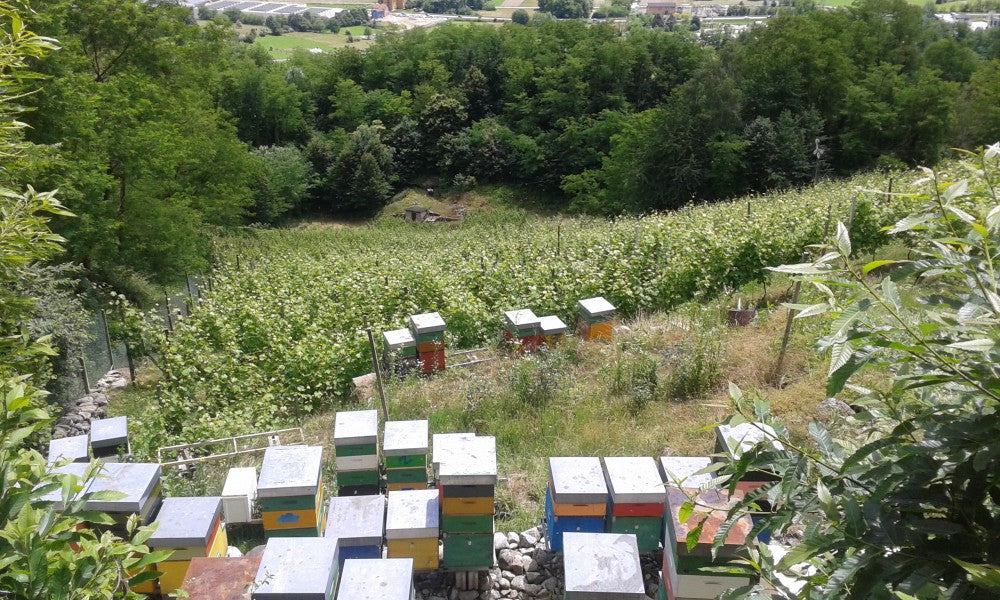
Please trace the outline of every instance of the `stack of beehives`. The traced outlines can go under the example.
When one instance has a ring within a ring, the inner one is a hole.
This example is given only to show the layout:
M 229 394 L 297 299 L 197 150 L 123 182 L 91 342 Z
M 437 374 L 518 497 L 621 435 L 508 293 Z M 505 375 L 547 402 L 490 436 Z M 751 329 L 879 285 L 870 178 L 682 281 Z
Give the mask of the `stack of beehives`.
M 723 573 L 712 570 L 737 556 L 752 528 L 750 517 L 744 516 L 735 523 L 713 558 L 712 545 L 719 527 L 726 519 L 730 503 L 718 489 L 705 489 L 711 485 L 712 473 L 699 473 L 712 463 L 709 457 L 662 457 L 661 461 L 668 497 L 667 507 L 668 517 L 665 524 L 663 562 L 659 595 L 661 600 L 674 600 L 678 598 L 715 598 L 727 589 L 740 587 L 750 583 L 748 576 Z M 694 501 L 694 513 L 683 523 L 679 515 L 682 505 L 692 497 Z M 695 546 L 689 549 L 687 541 L 688 532 L 703 522 L 702 531 Z
M 653 552 L 658 549 L 663 530 L 663 520 L 666 497 L 662 479 L 656 462 L 650 457 L 605 457 L 604 461 L 605 475 L 610 494 L 608 532 L 635 534 L 640 552 Z
M 446 325 L 439 313 L 434 312 L 410 316 L 411 330 L 416 341 L 418 358 L 421 373 L 429 373 L 445 369 L 445 333 Z
M 443 535 L 443 565 L 451 569 L 472 571 L 490 568 L 494 561 L 493 546 L 495 487 L 497 481 L 496 442 L 494 437 L 469 434 L 434 435 L 434 466 L 437 486 L 440 492 L 441 524 Z
M 91 450 L 95 458 L 111 458 L 130 455 L 130 446 L 128 436 L 128 430 L 127 417 L 121 416 L 112 418 L 96 420 L 92 421 L 89 436 Z
M 537 350 L 540 342 L 540 320 L 531 309 L 520 309 L 505 312 L 505 327 L 504 336 L 506 341 L 519 353 L 533 352 Z
M 336 472 L 339 496 L 346 496 L 378 494 L 381 487 L 378 445 L 378 413 L 375 409 L 364 411 L 340 411 L 335 415 L 334 440 L 336 459 Z
M 323 522 L 322 507 L 323 489 L 321 477 L 323 447 L 303 446 L 277 446 L 266 449 L 257 487 L 257 496 L 266 537 L 315 537 L 321 535 Z
M 716 451 L 724 455 L 731 460 L 739 460 L 743 453 L 761 444 L 763 452 L 784 452 L 784 447 L 773 428 L 765 423 L 753 422 L 746 422 L 735 425 L 723 424 L 716 426 Z M 736 484 L 736 491 L 744 495 L 752 494 L 761 511 L 761 515 L 771 509 L 766 496 L 766 490 L 760 489 L 770 482 L 774 482 L 780 479 L 770 470 L 766 468 L 747 471 Z M 764 543 L 770 542 L 771 532 L 763 529 L 758 535 L 758 540 Z M 760 516 L 754 518 L 759 520 Z
M 602 297 L 596 297 L 578 301 L 579 315 L 577 325 L 578 335 L 587 340 L 610 340 L 612 336 L 612 326 L 616 308 L 609 302 Z
M 222 517 L 222 505 L 220 497 L 175 497 L 165 499 L 156 521 L 157 527 L 146 543 L 151 550 L 172 550 L 168 560 L 156 564 L 154 569 L 162 574 L 158 577 L 160 595 L 166 596 L 181 587 L 187 573 L 190 561 L 194 558 L 205 557 L 218 558 L 227 555 L 228 541 Z
M 609 495 L 600 460 L 596 457 L 549 457 L 550 477 L 546 492 L 546 517 L 547 535 L 550 549 L 556 552 L 563 552 L 563 535 L 567 532 L 603 533 L 607 527 L 605 517 L 608 509 Z
M 427 489 L 426 459 L 428 448 L 428 420 L 414 420 L 412 421 L 386 421 L 383 439 L 383 450 L 388 491 Z
M 387 510 L 385 531 L 387 542 L 387 557 L 392 558 L 413 558 L 413 568 L 418 571 L 436 570 L 439 565 L 439 501 L 437 489 L 392 491 L 387 494 Z

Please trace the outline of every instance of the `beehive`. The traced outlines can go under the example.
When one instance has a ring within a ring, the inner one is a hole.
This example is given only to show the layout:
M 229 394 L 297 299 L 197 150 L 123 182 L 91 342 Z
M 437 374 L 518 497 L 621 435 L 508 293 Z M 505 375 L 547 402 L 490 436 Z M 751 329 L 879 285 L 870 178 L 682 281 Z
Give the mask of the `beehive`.
M 389 491 L 387 497 L 387 510 L 385 531 L 387 542 L 387 554 L 389 558 L 413 558 L 413 568 L 418 571 L 438 569 L 439 561 L 438 537 L 439 533 L 439 504 L 438 491 L 433 489 L 423 490 Z
M 423 374 L 445 369 L 445 333 L 446 325 L 439 313 L 433 312 L 410 316 L 410 327 L 417 344 L 418 361 Z
M 331 497 L 327 513 L 327 521 L 324 536 L 338 540 L 340 547 L 340 560 L 342 565 L 346 559 L 381 558 L 382 552 L 386 513 L 386 497 L 382 495 L 367 495 L 352 497 Z
M 330 600 L 334 599 L 339 575 L 339 547 L 336 540 L 325 538 L 271 538 L 267 542 L 254 582 L 253 600 Z
M 384 348 L 384 360 L 389 372 L 404 373 L 408 371 L 411 365 L 415 364 L 418 357 L 416 340 L 408 328 L 383 332 Z
M 489 569 L 494 561 L 492 538 L 494 528 L 495 486 L 497 481 L 496 440 L 492 436 L 448 437 L 442 442 L 446 447 L 442 453 L 443 457 L 437 469 L 437 483 L 440 490 L 441 520 L 443 540 L 443 563 L 447 568 L 466 570 Z
M 564 536 L 565 600 L 644 600 L 646 596 L 638 546 L 634 535 L 609 533 L 588 533 L 566 532 Z
M 780 451 L 784 449 L 773 428 L 769 425 L 762 423 L 743 423 L 735 425 L 723 424 L 716 426 L 716 451 L 726 455 L 732 460 L 738 460 L 743 453 L 762 443 L 768 444 L 771 449 Z M 774 474 L 766 470 L 749 471 L 743 476 L 742 481 L 773 481 L 777 479 Z
M 517 352 L 522 353 L 536 351 L 540 342 L 540 320 L 531 309 L 520 309 L 505 312 L 505 327 L 504 336 L 507 341 L 513 345 Z
M 555 345 L 562 341 L 568 331 L 568 326 L 557 316 L 552 315 L 540 317 L 539 323 L 540 335 L 540 341 L 551 346 Z
M 602 297 L 587 298 L 578 302 L 579 313 L 577 325 L 578 333 L 583 339 L 592 340 L 610 340 L 612 336 L 612 324 L 616 310 L 614 306 Z
M 344 562 L 337 597 L 343 600 L 412 600 L 415 596 L 415 588 L 413 582 L 414 561 L 409 558 L 397 558 L 395 559 L 351 559 Z
M 604 471 L 610 494 L 608 531 L 619 533 L 630 533 L 636 536 L 639 550 L 645 553 L 658 550 L 663 528 L 664 505 L 666 500 L 666 493 L 655 461 L 649 457 L 605 457 L 604 462 Z
M 380 487 L 380 471 L 378 445 L 378 413 L 375 409 L 363 411 L 341 411 L 336 414 L 333 436 L 336 456 L 336 469 L 338 488 L 338 495 L 346 496 L 357 495 L 362 491 L 377 493 Z
M 321 470 L 323 448 L 316 446 L 274 446 L 266 450 L 257 485 L 257 496 L 266 537 L 314 537 L 321 534 L 323 521 L 322 512 L 322 491 Z
M 124 496 L 113 500 L 91 500 L 86 503 L 86 510 L 106 512 L 116 522 L 110 529 L 117 534 L 124 536 L 126 523 L 132 514 L 138 514 L 140 524 L 149 524 L 155 517 L 162 501 L 161 474 L 161 466 L 156 463 L 107 463 L 102 467 L 101 475 L 93 481 L 89 488 L 89 492 L 111 491 L 120 493 Z
M 50 440 L 48 454 L 48 464 L 64 461 L 88 463 L 90 459 L 89 452 L 88 435 L 79 435 Z
M 188 600 L 250 600 L 253 582 L 261 561 L 262 556 L 244 556 L 231 558 L 192 558 L 182 588 L 188 595 Z
M 383 439 L 383 449 L 388 490 L 393 491 L 412 489 L 427 489 L 427 472 L 426 468 L 429 430 L 427 420 L 416 420 L 412 421 L 386 421 Z
M 147 546 L 152 550 L 173 550 L 168 560 L 156 564 L 154 568 L 162 574 L 158 577 L 160 594 L 165 596 L 180 588 L 186 576 L 191 559 L 199 557 L 217 558 L 226 556 L 228 542 L 222 518 L 222 503 L 220 497 L 172 497 L 164 500 L 156 520 L 157 528 L 147 540 Z
M 663 563 L 664 593 L 668 600 L 683 598 L 715 598 L 727 589 L 749 584 L 749 576 L 715 572 L 711 570 L 738 555 L 753 526 L 749 517 L 740 518 L 729 531 L 723 544 L 716 552 L 716 558 L 711 557 L 713 541 L 720 525 L 725 521 L 730 503 L 717 489 L 699 492 L 694 488 L 683 489 L 668 485 L 667 490 L 668 495 L 667 510 L 669 517 L 665 523 Z M 680 521 L 679 514 L 681 506 L 689 499 L 689 495 L 694 495 L 695 505 L 693 514 L 684 522 Z M 687 544 L 688 533 L 704 520 L 700 537 L 693 549 L 689 550 Z
M 91 450 L 95 458 L 110 458 L 130 454 L 127 417 L 122 416 L 112 418 L 95 420 L 91 422 L 91 427 L 89 437 Z
M 563 534 L 567 532 L 579 532 L 600 533 L 606 530 L 606 514 L 609 501 L 609 494 L 600 459 L 595 457 L 549 457 L 550 476 L 546 492 L 546 518 L 547 534 L 550 549 L 557 552 L 563 552 Z
M 246 523 L 250 521 L 252 516 L 252 503 L 256 500 L 257 492 L 257 475 L 255 467 L 236 467 L 229 469 L 222 493 L 223 513 L 224 518 L 227 523 Z

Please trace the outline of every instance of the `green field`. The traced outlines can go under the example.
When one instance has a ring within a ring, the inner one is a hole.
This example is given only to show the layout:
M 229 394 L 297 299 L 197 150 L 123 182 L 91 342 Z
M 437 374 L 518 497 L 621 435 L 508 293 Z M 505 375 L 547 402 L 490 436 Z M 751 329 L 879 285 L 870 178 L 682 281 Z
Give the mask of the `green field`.
M 361 40 L 365 26 L 354 26 L 341 29 L 339 33 L 313 33 L 299 32 L 287 33 L 280 36 L 268 36 L 256 38 L 255 43 L 269 50 L 276 59 L 288 58 L 295 50 L 302 49 L 307 50 L 315 48 L 328 52 L 345 47 L 365 48 L 372 44 L 373 40 Z M 355 42 L 348 44 L 346 35 L 349 30 L 354 37 Z

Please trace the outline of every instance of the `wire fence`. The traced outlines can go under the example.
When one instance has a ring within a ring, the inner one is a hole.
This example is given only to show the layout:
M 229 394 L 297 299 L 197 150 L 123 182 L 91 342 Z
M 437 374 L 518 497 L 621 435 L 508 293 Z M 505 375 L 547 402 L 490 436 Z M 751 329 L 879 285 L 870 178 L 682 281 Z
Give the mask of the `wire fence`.
M 134 361 L 141 358 L 115 334 L 122 324 L 114 322 L 115 316 L 104 310 L 91 312 L 89 319 L 87 341 L 79 347 L 66 349 L 67 368 L 50 387 L 54 402 L 65 405 L 93 391 L 97 381 L 110 371 L 121 369 L 134 369 Z M 177 315 L 188 315 L 209 290 L 210 282 L 206 276 L 188 276 L 184 285 L 176 289 L 173 293 L 165 292 L 163 298 L 155 305 L 156 313 L 164 329 L 173 329 Z M 128 355 L 132 350 L 133 356 Z

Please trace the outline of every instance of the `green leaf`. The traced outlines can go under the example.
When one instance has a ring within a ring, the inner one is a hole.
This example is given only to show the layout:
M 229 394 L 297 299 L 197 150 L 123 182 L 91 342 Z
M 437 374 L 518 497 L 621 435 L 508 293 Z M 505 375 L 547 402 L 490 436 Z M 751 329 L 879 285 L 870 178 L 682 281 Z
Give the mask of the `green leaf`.
M 986 338 L 979 339 L 969 340 L 948 344 L 946 347 L 977 352 L 986 352 L 990 350 L 995 346 L 995 342 L 993 340 Z
M 697 526 L 689 531 L 686 537 L 686 545 L 688 552 L 693 551 L 699 542 L 707 516 L 699 522 Z
M 818 303 L 806 307 L 795 315 L 794 319 L 804 318 L 821 314 L 827 312 L 831 307 L 826 303 Z
M 1000 589 L 1000 566 L 983 564 L 977 564 L 966 562 L 956 558 L 952 557 L 953 561 L 964 569 L 969 574 L 971 582 L 979 586 L 994 589 Z
M 887 265 L 898 264 L 904 261 L 886 260 L 877 260 L 867 263 L 862 269 L 862 274 L 865 275 L 878 268 Z
M 853 355 L 854 350 L 850 342 L 846 340 L 835 343 L 832 347 L 831 354 L 831 361 L 829 371 L 829 375 L 833 375 L 837 371 L 846 365 Z
M 837 222 L 837 230 L 835 238 L 835 244 L 842 255 L 846 258 L 850 257 L 852 253 L 852 248 L 849 231 L 848 231 L 846 226 L 841 222 Z
M 909 231 L 930 221 L 935 218 L 935 214 L 919 214 L 908 216 L 896 222 L 896 224 L 887 231 L 891 234 L 895 234 Z
M 678 519 L 680 523 L 685 523 L 690 518 L 693 513 L 694 509 L 694 505 L 692 501 L 686 500 L 681 506 L 678 512 Z

